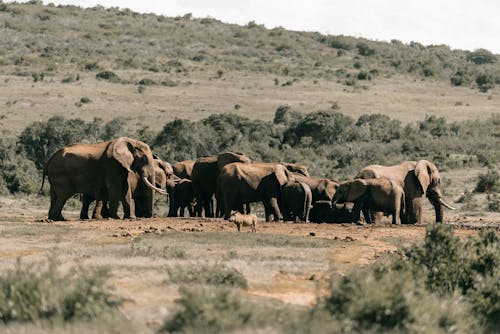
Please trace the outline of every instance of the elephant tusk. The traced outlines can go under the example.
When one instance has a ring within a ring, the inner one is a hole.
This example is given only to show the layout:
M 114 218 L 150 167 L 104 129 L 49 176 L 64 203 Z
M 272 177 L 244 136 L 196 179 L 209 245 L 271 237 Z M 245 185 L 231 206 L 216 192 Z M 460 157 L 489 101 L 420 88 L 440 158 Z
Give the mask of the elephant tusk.
M 439 201 L 442 205 L 451 210 L 456 210 L 456 208 L 448 204 L 440 198 L 439 197 Z
M 143 180 L 146 185 L 153 190 L 157 191 L 159 193 L 164 195 L 168 195 L 168 192 L 165 191 L 161 189 L 156 187 L 150 183 L 150 182 L 147 178 L 143 176 Z

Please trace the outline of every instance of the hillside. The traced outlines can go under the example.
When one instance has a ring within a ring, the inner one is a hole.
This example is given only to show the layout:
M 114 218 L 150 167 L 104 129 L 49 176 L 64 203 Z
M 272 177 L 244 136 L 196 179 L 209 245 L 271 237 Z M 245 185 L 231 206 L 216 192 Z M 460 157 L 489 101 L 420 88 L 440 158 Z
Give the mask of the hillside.
M 15 135 L 33 120 L 47 120 L 50 116 L 79 117 L 89 122 L 96 116 L 108 120 L 120 116 L 125 118 L 130 129 L 147 126 L 156 131 L 176 117 L 198 120 L 215 113 L 229 112 L 255 119 L 271 120 L 279 105 L 287 105 L 302 112 L 333 109 L 354 117 L 369 113 L 384 113 L 405 123 L 424 120 L 425 115 L 443 116 L 450 120 L 484 119 L 500 111 L 500 102 L 495 84 L 500 82 L 500 58 L 485 50 L 470 51 L 452 50 L 446 46 L 426 46 L 413 42 L 407 45 L 395 40 L 389 43 L 349 37 L 324 35 L 318 33 L 289 31 L 280 28 L 268 29 L 253 22 L 243 26 L 223 23 L 213 18 L 194 19 L 188 14 L 182 17 L 168 17 L 103 7 L 84 9 L 73 6 L 45 6 L 35 0 L 28 4 L 0 3 L 0 113 L 0 130 Z

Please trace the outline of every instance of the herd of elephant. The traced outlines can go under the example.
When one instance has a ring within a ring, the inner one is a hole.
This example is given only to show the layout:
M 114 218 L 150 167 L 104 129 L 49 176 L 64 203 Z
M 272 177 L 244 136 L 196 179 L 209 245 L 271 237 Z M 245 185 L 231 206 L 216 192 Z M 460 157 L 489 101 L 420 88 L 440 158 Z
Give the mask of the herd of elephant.
M 154 192 L 169 196 L 169 217 L 184 216 L 186 208 L 191 216 L 229 218 L 234 211 L 249 213 L 250 203 L 263 202 L 266 222 L 272 220 L 326 222 L 361 222 L 361 211 L 366 222 L 371 223 L 382 214 L 391 215 L 393 224 L 422 222 L 422 206 L 421 199 L 424 193 L 434 207 L 436 222 L 443 222 L 443 208 L 455 209 L 444 201 L 440 175 L 435 165 L 427 160 L 409 161 L 393 166 L 370 165 L 361 170 L 353 179 L 342 183 L 323 177 L 311 177 L 306 167 L 298 164 L 283 162 L 270 163 L 254 162 L 243 153 L 227 152 L 194 160 L 181 161 L 172 166 L 155 155 L 146 143 L 130 138 L 123 137 L 110 141 L 94 144 L 73 144 L 60 149 L 49 158 L 43 171 L 42 188 L 46 175 L 50 184 L 51 201 L 48 217 L 52 220 L 64 220 L 62 209 L 69 198 L 78 193 L 82 194 L 81 219 L 87 219 L 90 204 L 95 200 L 96 204 L 92 215 L 94 219 L 118 218 L 118 206 L 122 203 L 124 218 L 153 217 Z M 351 210 L 346 208 L 346 203 L 350 203 Z

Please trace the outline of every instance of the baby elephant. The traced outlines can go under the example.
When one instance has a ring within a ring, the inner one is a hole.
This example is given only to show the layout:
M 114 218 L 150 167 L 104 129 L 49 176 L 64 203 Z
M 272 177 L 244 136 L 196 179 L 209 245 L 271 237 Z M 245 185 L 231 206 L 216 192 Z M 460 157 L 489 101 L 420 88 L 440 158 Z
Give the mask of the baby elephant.
M 242 213 L 235 211 L 237 212 L 232 212 L 229 221 L 234 222 L 237 227 L 239 233 L 241 225 L 246 226 L 251 226 L 251 232 L 256 233 L 257 216 L 254 214 L 240 214 Z
M 404 214 L 404 192 L 402 186 L 391 180 L 383 178 L 376 179 L 357 179 L 340 184 L 334 197 L 332 202 L 337 203 L 353 202 L 354 206 L 352 210 L 353 219 L 356 223 L 360 221 L 360 211 L 362 210 L 367 223 L 372 223 L 370 211 L 382 211 L 392 214 L 392 224 L 401 224 L 400 216 Z

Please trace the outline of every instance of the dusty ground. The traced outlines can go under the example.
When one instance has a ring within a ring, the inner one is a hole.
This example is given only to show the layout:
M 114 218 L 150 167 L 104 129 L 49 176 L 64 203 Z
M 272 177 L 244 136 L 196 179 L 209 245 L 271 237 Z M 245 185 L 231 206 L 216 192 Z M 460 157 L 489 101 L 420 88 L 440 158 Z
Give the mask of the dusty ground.
M 269 298 L 300 305 L 311 305 L 323 292 L 330 272 L 344 273 L 352 268 L 370 263 L 387 253 L 395 251 L 400 247 L 422 241 L 425 234 L 425 226 L 394 226 L 384 223 L 373 226 L 346 224 L 260 223 L 255 236 L 245 229 L 238 234 L 234 224 L 218 219 L 180 218 L 162 218 L 130 220 L 77 221 L 75 211 L 67 213 L 70 222 L 46 222 L 43 209 L 22 210 L 13 206 L 9 213 L 8 206 L 4 199 L 0 220 L 0 270 L 11 267 L 20 256 L 27 262 L 39 262 L 55 254 L 66 267 L 78 264 L 97 266 L 103 265 L 111 267 L 112 277 L 109 283 L 115 288 L 115 292 L 126 300 L 121 309 L 124 315 L 144 329 L 155 330 L 172 310 L 178 294 L 178 286 L 169 282 L 165 268 L 179 265 L 184 266 L 221 262 L 242 272 L 249 282 L 249 289 L 244 293 L 257 298 Z M 449 217 L 449 223 L 455 226 L 456 236 L 465 237 L 476 234 L 479 227 L 489 225 L 500 229 L 500 216 L 467 216 L 456 214 Z M 429 212 L 424 220 L 431 222 L 433 213 Z M 176 256 L 180 250 L 184 256 Z

